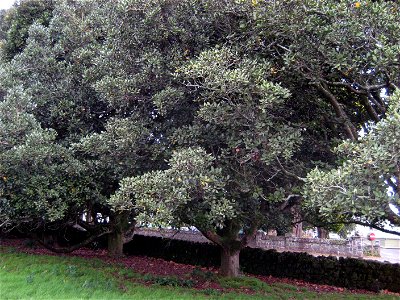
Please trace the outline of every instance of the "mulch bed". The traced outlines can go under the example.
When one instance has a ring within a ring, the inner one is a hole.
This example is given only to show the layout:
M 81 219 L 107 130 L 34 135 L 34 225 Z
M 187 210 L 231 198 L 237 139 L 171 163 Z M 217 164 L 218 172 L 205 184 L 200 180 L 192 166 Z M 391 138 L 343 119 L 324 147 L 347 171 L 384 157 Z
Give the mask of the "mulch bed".
M 240 289 L 229 289 L 221 287 L 218 283 L 211 279 L 201 278 L 195 275 L 195 270 L 206 273 L 218 276 L 218 268 L 207 268 L 177 263 L 161 259 L 143 256 L 131 256 L 119 258 L 112 258 L 107 255 L 107 250 L 95 250 L 84 248 L 80 249 L 68 254 L 57 254 L 45 248 L 35 245 L 35 247 L 28 247 L 25 239 L 7 239 L 1 241 L 0 245 L 12 247 L 16 248 L 18 251 L 31 254 L 51 255 L 64 257 L 67 256 L 87 258 L 98 258 L 108 263 L 121 265 L 137 273 L 163 277 L 168 276 L 174 276 L 183 280 L 191 280 L 196 284 L 192 287 L 199 290 L 212 289 L 224 292 L 235 291 L 254 295 L 255 291 L 244 287 Z M 344 288 L 328 285 L 314 284 L 300 280 L 285 278 L 279 278 L 271 276 L 264 276 L 245 274 L 245 276 L 257 278 L 262 281 L 268 284 L 280 283 L 289 284 L 297 287 L 297 291 L 300 292 L 305 289 L 309 291 L 320 293 L 342 293 L 365 294 L 374 294 L 373 292 L 362 290 L 351 290 Z M 400 297 L 400 293 L 392 293 L 384 290 L 383 293 Z

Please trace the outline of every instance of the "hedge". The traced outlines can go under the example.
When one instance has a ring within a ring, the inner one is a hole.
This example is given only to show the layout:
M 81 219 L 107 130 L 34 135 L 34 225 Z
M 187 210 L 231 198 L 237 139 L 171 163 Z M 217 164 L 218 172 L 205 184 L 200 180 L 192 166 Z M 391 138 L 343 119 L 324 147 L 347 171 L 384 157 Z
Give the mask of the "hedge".
M 306 253 L 284 252 L 278 252 L 274 250 L 266 250 L 250 248 L 244 248 L 240 256 L 240 263 L 242 271 L 250 274 L 290 278 L 321 284 L 326 284 L 355 289 L 363 289 L 372 291 L 387 290 L 394 292 L 400 292 L 400 265 L 348 258 L 325 257 L 323 256 L 315 257 Z M 220 262 L 219 248 L 211 244 L 190 242 L 186 241 L 136 235 L 132 241 L 123 248 L 127 255 L 143 255 L 181 263 L 210 267 L 211 266 L 219 266 Z

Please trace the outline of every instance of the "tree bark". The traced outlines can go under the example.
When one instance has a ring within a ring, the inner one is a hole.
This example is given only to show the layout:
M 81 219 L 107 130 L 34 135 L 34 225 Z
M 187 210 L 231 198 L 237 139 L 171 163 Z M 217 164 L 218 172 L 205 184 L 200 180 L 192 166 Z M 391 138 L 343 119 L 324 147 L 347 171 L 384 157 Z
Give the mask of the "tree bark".
M 223 247 L 221 249 L 221 263 L 220 272 L 222 276 L 233 277 L 238 277 L 240 273 L 240 267 L 239 260 L 240 250 L 236 250 Z
M 110 222 L 111 232 L 108 236 L 108 255 L 112 257 L 122 257 L 123 255 L 124 236 L 125 230 L 129 228 L 128 219 L 128 214 L 125 212 L 119 213 L 110 216 Z
M 239 259 L 240 251 L 242 248 L 242 242 L 238 240 L 230 241 L 223 239 L 216 233 L 212 231 L 202 231 L 200 230 L 205 237 L 220 247 L 221 254 L 221 258 L 220 273 L 222 276 L 235 277 L 239 276 L 240 270 Z
M 223 237 L 212 231 L 203 231 L 199 229 L 205 237 L 216 244 L 220 247 L 221 255 L 220 275 L 224 276 L 233 277 L 238 277 L 240 274 L 240 267 L 239 260 L 240 252 L 243 248 L 247 246 L 251 239 L 253 239 L 257 231 L 258 226 L 258 222 L 254 222 L 247 232 L 239 239 L 239 231 L 237 228 L 230 231 L 225 232 Z
M 112 257 L 122 257 L 123 255 L 123 233 L 119 230 L 114 230 L 114 231 L 108 234 L 108 255 Z
M 347 136 L 350 140 L 354 141 L 357 140 L 358 136 L 357 131 L 344 110 L 341 105 L 336 98 L 329 90 L 329 89 L 326 84 L 322 83 L 315 85 L 320 92 L 327 98 L 334 109 L 337 117 L 343 125 Z
M 295 237 L 299 237 L 301 238 L 303 234 L 303 223 L 301 222 L 302 218 L 301 213 L 301 207 L 298 205 L 296 205 L 292 207 L 291 210 L 293 217 L 293 223 L 294 225 L 292 229 L 293 234 Z
M 318 238 L 323 239 L 327 239 L 329 238 L 329 234 L 328 230 L 327 230 L 323 228 L 319 227 L 317 228 Z

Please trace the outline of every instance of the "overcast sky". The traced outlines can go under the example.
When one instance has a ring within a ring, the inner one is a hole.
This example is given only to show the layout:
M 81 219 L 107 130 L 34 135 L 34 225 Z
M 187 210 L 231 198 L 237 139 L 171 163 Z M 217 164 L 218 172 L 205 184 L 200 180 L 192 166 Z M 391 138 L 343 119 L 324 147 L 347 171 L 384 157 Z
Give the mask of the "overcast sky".
M 15 1 L 16 0 L 0 0 L 0 9 L 6 9 L 10 8 Z

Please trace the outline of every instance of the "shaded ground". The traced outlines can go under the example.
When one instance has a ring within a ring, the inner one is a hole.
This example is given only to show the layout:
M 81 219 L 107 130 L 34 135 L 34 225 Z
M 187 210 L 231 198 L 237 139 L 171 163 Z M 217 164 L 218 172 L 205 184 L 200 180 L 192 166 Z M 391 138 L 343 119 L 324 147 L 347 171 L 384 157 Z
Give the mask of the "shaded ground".
M 147 282 L 153 282 L 158 280 L 157 276 L 165 276 L 169 277 L 173 276 L 182 281 L 192 282 L 192 288 L 203 290 L 207 290 L 211 289 L 226 292 L 233 290 L 251 294 L 254 292 L 240 286 L 236 287 L 224 286 L 218 278 L 218 270 L 214 268 L 201 268 L 190 265 L 181 264 L 170 261 L 155 258 L 140 256 L 132 256 L 115 259 L 108 257 L 105 250 L 97 250 L 83 249 L 77 250 L 70 254 L 58 255 L 48 250 L 23 240 L 3 240 L 0 245 L 13 247 L 22 252 L 34 254 L 44 254 L 58 256 L 69 256 L 87 258 L 97 258 L 106 262 L 123 266 L 132 271 L 143 275 L 147 274 L 149 279 Z M 374 293 L 363 290 L 349 290 L 344 288 L 326 285 L 313 284 L 298 280 L 268 276 L 258 276 L 245 274 L 247 279 L 256 278 L 265 283 L 284 286 L 289 285 L 298 292 L 311 291 L 319 293 L 342 293 L 365 294 L 374 295 Z M 136 278 L 127 274 L 126 278 L 129 280 L 137 280 L 145 284 L 146 280 Z M 383 292 L 395 296 L 400 296 L 399 294 Z

